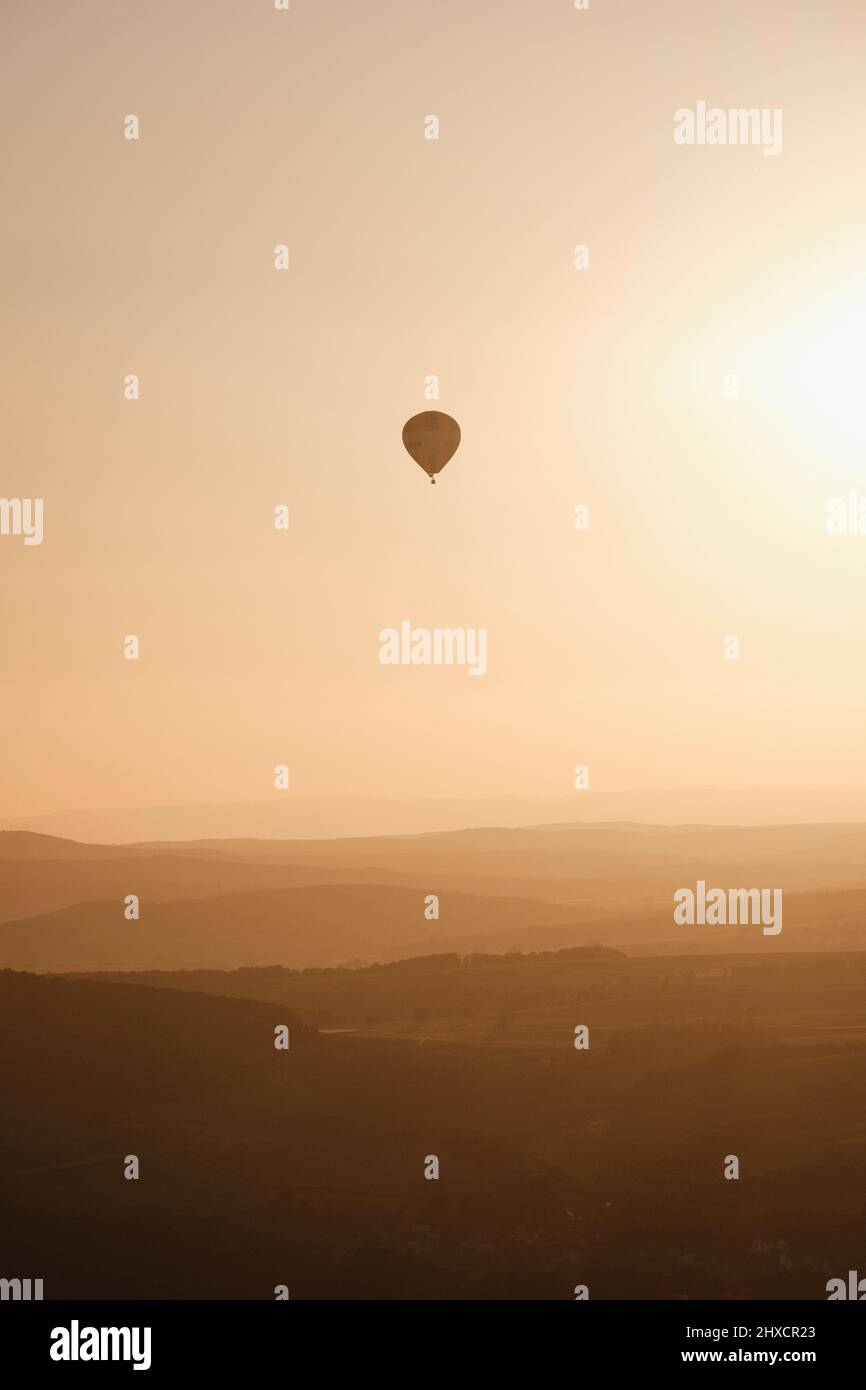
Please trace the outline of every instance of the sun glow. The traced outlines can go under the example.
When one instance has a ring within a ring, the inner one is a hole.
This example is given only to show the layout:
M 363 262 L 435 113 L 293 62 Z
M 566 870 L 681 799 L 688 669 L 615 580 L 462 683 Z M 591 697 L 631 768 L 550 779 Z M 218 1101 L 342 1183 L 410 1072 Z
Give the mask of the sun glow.
M 853 459 L 866 474 L 866 277 L 800 304 L 779 320 L 770 332 L 744 349 L 739 361 L 744 396 L 785 433 L 792 432 L 816 452 L 817 463 L 823 458 L 827 465 L 849 467 Z

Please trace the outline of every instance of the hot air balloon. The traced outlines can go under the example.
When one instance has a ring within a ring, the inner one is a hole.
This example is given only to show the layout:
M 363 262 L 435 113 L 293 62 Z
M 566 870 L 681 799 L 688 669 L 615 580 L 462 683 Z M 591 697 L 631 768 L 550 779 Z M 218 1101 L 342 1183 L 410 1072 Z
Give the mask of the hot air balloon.
M 437 411 L 425 411 L 410 418 L 403 427 L 402 440 L 408 453 L 430 477 L 431 483 L 435 484 L 437 474 L 451 458 L 459 446 L 461 438 L 460 428 L 456 421 L 448 415 Z

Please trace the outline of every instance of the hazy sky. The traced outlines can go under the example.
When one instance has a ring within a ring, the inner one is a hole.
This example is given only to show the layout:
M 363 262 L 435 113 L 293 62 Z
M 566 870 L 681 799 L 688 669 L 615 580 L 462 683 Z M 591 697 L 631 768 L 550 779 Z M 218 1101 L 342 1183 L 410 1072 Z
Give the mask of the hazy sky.
M 405 796 L 567 793 L 576 762 L 589 765 L 592 788 L 865 784 L 866 537 L 826 535 L 826 502 L 854 491 L 866 501 L 866 211 L 863 1 L 592 0 L 587 13 L 565 0 L 294 0 L 283 14 L 268 0 L 162 0 L 41 5 L 5 0 L 0 35 L 3 71 L 3 497 L 44 497 L 44 544 L 0 535 L 3 718 L 2 809 L 10 817 L 63 807 L 268 799 L 276 763 L 289 764 L 292 792 Z M 400 624 L 488 629 L 488 674 L 475 680 L 465 669 L 381 666 L 378 633 Z M 698 103 L 783 109 L 783 148 L 676 146 L 673 112 Z M 434 405 L 460 420 L 463 442 L 434 489 L 401 447 L 403 420 Z M 141 660 L 124 660 L 124 635 L 140 636 Z M 140 375 L 141 400 L 124 400 L 126 374 Z M 276 504 L 290 506 L 290 531 L 273 529 Z M 275 244 L 289 245 L 290 270 L 274 270 Z M 139 142 L 122 138 L 128 113 L 142 122 Z M 424 400 L 424 378 L 440 376 L 440 401 Z M 576 505 L 590 507 L 589 531 L 574 530 Z M 738 635 L 740 660 L 724 660 L 723 640 Z M 589 245 L 589 270 L 574 269 L 576 244 Z M 440 118 L 439 141 L 423 138 L 428 114 Z M 739 376 L 740 400 L 725 398 L 728 375 Z

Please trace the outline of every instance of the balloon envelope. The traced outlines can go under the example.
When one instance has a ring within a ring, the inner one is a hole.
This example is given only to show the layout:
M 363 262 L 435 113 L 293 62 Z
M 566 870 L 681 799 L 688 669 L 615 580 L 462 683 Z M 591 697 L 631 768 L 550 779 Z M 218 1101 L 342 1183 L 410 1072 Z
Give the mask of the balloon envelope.
M 409 419 L 403 427 L 402 438 L 404 446 L 412 458 L 420 465 L 435 483 L 435 476 L 451 458 L 460 444 L 461 432 L 458 423 L 449 415 L 436 411 L 425 411 Z

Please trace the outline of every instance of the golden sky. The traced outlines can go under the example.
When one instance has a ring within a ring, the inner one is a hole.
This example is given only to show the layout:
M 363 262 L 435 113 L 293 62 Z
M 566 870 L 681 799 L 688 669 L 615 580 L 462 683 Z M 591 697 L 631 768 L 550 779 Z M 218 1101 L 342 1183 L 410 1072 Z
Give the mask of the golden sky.
M 289 765 L 292 793 L 413 796 L 555 795 L 570 790 L 575 763 L 589 765 L 592 788 L 866 785 L 862 707 L 866 660 L 866 537 L 826 534 L 826 502 L 866 490 L 866 203 L 863 77 L 866 10 L 860 1 L 593 0 L 587 13 L 565 0 L 293 0 L 288 14 L 261 0 L 36 5 L 6 0 L 3 17 L 3 496 L 44 498 L 44 544 L 0 535 L 4 815 L 69 807 L 264 800 L 273 795 L 273 765 Z M 488 629 L 488 672 L 380 665 L 378 633 L 406 619 L 418 625 Z M 784 148 L 676 146 L 673 112 L 698 103 L 783 110 Z M 462 445 L 433 488 L 400 445 L 403 421 L 432 405 L 460 421 Z M 141 400 L 124 400 L 126 374 L 140 375 Z M 124 660 L 123 638 L 139 635 L 141 660 Z M 290 247 L 290 270 L 273 269 L 276 243 Z M 273 508 L 290 507 L 290 531 L 274 530 Z M 122 138 L 128 113 L 142 122 L 139 142 Z M 440 401 L 424 400 L 424 378 L 440 377 Z M 724 660 L 723 640 L 738 635 L 740 660 Z M 589 270 L 574 269 L 575 245 L 589 246 Z M 574 530 L 577 505 L 589 507 L 589 531 Z M 440 139 L 424 139 L 427 115 L 439 116 Z

